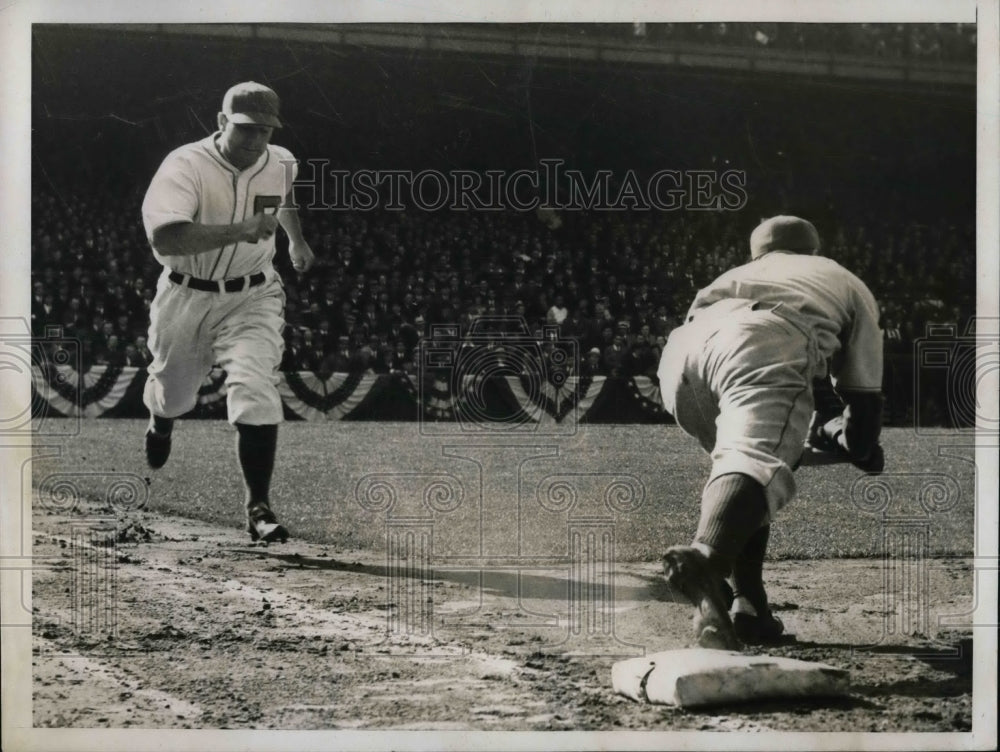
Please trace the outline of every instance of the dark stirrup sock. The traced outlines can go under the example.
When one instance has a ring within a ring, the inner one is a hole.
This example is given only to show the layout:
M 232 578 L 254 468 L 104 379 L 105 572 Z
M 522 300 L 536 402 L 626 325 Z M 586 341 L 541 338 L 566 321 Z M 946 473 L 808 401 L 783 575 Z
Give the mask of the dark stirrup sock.
M 242 471 L 246 490 L 246 506 L 260 503 L 267 505 L 269 501 L 269 489 L 275 460 L 278 429 L 277 425 L 266 425 L 256 426 L 237 423 L 237 453 Z
M 174 419 L 160 416 L 151 413 L 151 421 L 152 427 L 155 433 L 161 436 L 169 436 L 172 430 Z
M 768 612 L 768 605 L 766 591 L 763 584 L 762 573 L 768 543 L 770 526 L 765 524 L 755 532 L 746 543 L 742 552 L 737 556 L 733 566 L 732 575 L 732 582 L 735 597 L 743 597 L 747 599 L 761 617 Z
M 741 473 L 729 473 L 716 478 L 706 485 L 702 496 L 701 515 L 694 542 L 710 547 L 718 557 L 716 565 L 723 575 L 728 574 L 738 556 L 744 549 L 751 536 L 768 521 L 768 507 L 763 487 L 751 477 Z

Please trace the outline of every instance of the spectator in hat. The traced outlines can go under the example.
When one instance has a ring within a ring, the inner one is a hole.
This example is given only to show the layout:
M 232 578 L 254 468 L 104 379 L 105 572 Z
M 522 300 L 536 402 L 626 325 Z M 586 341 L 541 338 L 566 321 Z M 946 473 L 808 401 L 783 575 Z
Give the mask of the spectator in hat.
M 351 370 L 352 360 L 350 346 L 350 338 L 346 335 L 338 335 L 336 350 L 331 355 L 330 367 L 332 372 L 337 373 L 346 373 Z
M 599 348 L 593 346 L 586 354 L 585 358 L 581 364 L 581 376 L 592 377 L 600 375 L 606 375 L 602 360 L 602 354 Z
M 603 353 L 603 367 L 608 376 L 617 377 L 623 375 L 623 367 L 628 353 L 624 338 L 621 333 L 616 333 L 613 337 L 612 343 L 606 347 Z

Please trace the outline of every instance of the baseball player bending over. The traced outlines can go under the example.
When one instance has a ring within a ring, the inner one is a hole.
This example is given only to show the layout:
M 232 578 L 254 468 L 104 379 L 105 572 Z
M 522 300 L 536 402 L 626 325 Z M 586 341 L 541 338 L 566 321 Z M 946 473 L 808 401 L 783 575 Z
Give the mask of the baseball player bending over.
M 145 438 L 146 459 L 152 468 L 162 467 L 170 454 L 173 420 L 195 407 L 199 387 L 214 363 L 226 370 L 228 419 L 237 428 L 237 452 L 245 484 L 248 528 L 252 540 L 286 540 L 288 535 L 270 508 L 268 496 L 276 449 L 277 425 L 283 417 L 276 376 L 283 349 L 282 329 L 285 298 L 280 278 L 272 265 L 277 224 L 288 234 L 290 255 L 294 268 L 302 273 L 311 267 L 315 256 L 303 237 L 291 192 L 296 170 L 294 157 L 284 148 L 269 143 L 274 130 L 281 127 L 278 95 L 268 87 L 247 81 L 233 87 L 225 94 L 216 132 L 202 140 L 179 147 L 165 158 L 147 190 L 142 209 L 144 225 L 156 259 L 163 265 L 150 315 L 149 347 L 153 355 L 143 397 L 152 417 Z
M 814 448 L 837 453 L 867 472 L 881 472 L 885 460 L 878 440 L 881 427 L 882 342 L 875 299 L 865 284 L 835 261 L 816 255 L 820 240 L 814 225 L 798 217 L 776 216 L 761 223 L 750 236 L 751 262 L 726 272 L 697 294 L 684 324 L 669 336 L 658 370 L 664 405 L 686 432 L 696 438 L 712 459 L 711 474 L 702 493 L 700 522 L 692 546 L 672 546 L 662 558 L 666 581 L 696 604 L 695 631 L 700 646 L 725 649 L 777 640 L 784 628 L 770 612 L 762 577 L 770 520 L 795 494 L 793 472 L 803 453 L 807 436 Z M 813 420 L 812 380 L 829 374 L 845 406 L 842 414 L 825 423 Z

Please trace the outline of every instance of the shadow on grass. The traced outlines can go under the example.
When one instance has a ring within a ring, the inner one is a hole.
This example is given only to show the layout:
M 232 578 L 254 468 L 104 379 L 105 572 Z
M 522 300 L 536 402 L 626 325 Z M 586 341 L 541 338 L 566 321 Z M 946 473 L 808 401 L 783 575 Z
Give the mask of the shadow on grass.
M 299 554 L 281 554 L 269 549 L 251 549 L 259 557 L 280 561 L 290 568 L 348 572 L 387 578 L 405 577 L 416 580 L 439 580 L 481 589 L 485 593 L 521 599 L 546 600 L 567 600 L 572 592 L 577 592 L 582 588 L 593 588 L 594 582 L 573 579 L 570 575 L 573 566 L 569 563 L 532 565 L 528 564 L 500 569 L 484 565 L 480 568 L 465 567 L 429 566 L 426 575 L 418 570 L 411 573 L 384 565 L 353 563 L 338 560 L 303 556 Z M 687 603 L 682 594 L 672 591 L 662 578 L 650 576 L 640 576 L 646 585 L 637 587 L 614 584 L 614 600 L 641 602 L 654 601 Z M 529 573 L 532 569 L 549 571 L 563 569 L 566 573 L 566 577 Z

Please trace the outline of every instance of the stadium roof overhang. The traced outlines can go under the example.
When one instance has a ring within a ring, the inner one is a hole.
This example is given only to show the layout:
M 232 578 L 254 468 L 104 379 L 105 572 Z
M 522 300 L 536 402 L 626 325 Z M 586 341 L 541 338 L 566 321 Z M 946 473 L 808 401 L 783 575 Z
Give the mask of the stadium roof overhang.
M 370 48 L 411 53 L 476 55 L 497 58 L 525 58 L 553 64 L 627 64 L 690 70 L 710 70 L 740 74 L 765 73 L 790 76 L 805 76 L 826 81 L 847 80 L 941 88 L 957 87 L 965 90 L 976 85 L 976 70 L 974 64 L 850 55 L 833 52 L 792 50 L 644 39 L 623 33 L 626 24 L 81 24 L 71 28 L 127 34 L 304 43 L 358 51 Z

